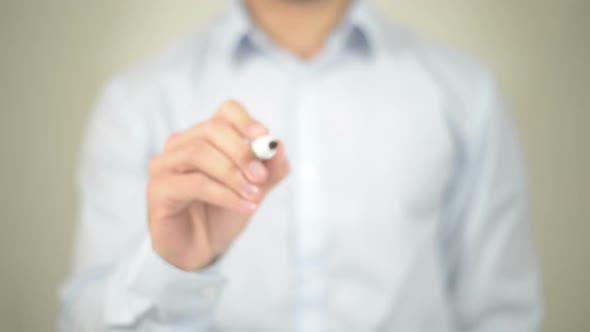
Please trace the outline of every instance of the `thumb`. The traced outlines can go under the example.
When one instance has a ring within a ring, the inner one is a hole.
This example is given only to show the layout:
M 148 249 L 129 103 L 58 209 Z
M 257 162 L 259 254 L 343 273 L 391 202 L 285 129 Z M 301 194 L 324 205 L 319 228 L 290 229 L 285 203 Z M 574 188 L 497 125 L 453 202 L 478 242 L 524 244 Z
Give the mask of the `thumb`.
M 281 141 L 277 141 L 278 145 L 276 154 L 273 158 L 269 160 L 264 162 L 266 167 L 269 171 L 269 178 L 265 186 L 265 190 L 269 190 L 277 184 L 282 180 L 287 177 L 290 171 L 290 167 L 288 159 L 286 157 L 284 143 Z

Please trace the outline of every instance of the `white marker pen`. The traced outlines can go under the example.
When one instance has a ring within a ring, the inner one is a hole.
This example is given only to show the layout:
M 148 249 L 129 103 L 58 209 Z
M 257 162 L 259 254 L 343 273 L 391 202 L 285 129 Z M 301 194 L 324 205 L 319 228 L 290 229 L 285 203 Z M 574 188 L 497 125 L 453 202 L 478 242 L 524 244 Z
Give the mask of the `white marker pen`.
M 252 151 L 257 158 L 263 160 L 269 160 L 273 158 L 277 151 L 278 143 L 275 139 L 270 136 L 262 136 L 257 138 L 250 143 Z

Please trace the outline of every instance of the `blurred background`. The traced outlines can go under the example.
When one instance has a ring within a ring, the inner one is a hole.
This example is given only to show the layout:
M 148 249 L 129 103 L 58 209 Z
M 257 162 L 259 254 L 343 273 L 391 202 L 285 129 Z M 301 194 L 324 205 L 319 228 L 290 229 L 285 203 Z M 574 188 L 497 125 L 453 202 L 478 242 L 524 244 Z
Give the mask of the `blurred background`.
M 54 331 L 57 312 L 57 289 L 67 274 L 77 212 L 75 173 L 81 138 L 96 95 L 107 79 L 131 65 L 147 59 L 176 38 L 185 34 L 224 8 L 226 1 L 202 0 L 151 1 L 137 0 L 65 1 L 1 0 L 0 6 L 0 170 L 0 331 Z M 542 272 L 546 304 L 545 331 L 590 331 L 590 133 L 587 128 L 590 120 L 590 0 L 478 0 L 439 1 L 435 0 L 382 0 L 373 2 L 391 19 L 409 27 L 429 38 L 460 49 L 484 61 L 495 70 L 519 128 L 527 160 L 532 196 L 532 221 Z

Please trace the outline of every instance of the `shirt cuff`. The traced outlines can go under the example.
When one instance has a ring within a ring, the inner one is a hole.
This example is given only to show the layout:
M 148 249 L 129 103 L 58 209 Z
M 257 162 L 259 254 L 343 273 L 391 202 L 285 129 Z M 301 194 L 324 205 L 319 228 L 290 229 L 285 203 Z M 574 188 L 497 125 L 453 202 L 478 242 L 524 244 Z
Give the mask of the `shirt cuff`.
M 118 298 L 125 297 L 126 307 L 115 310 L 112 305 L 106 309 L 119 318 L 114 320 L 122 323 L 132 323 L 138 320 L 141 315 L 148 313 L 159 321 L 168 321 L 179 322 L 194 319 L 198 316 L 204 321 L 210 318 L 222 288 L 225 281 L 215 263 L 201 270 L 192 272 L 184 271 L 167 262 L 154 251 L 148 235 L 139 250 L 124 270 L 114 288 L 119 289 L 113 297 Z M 122 304 L 120 300 L 116 302 L 115 308 Z M 125 317 L 120 317 L 123 312 Z
M 155 252 L 148 237 L 143 243 L 137 258 L 130 267 L 129 273 L 127 277 L 127 285 L 135 292 L 143 297 L 156 300 L 182 294 L 188 294 L 199 295 L 208 298 L 214 297 L 222 286 L 223 280 L 217 264 L 213 264 L 205 268 L 198 271 L 184 271 L 167 262 Z

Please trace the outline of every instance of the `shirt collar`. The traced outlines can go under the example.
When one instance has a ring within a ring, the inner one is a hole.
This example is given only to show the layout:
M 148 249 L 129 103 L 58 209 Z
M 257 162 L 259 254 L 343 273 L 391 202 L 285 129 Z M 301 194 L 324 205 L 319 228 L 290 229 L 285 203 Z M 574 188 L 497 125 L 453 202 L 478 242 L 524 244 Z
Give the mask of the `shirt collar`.
M 220 40 L 224 44 L 223 51 L 233 62 L 240 62 L 259 52 L 272 43 L 251 19 L 243 0 L 232 0 Z M 379 27 L 376 26 L 377 20 L 372 8 L 363 0 L 353 0 L 347 12 L 340 25 L 336 28 L 331 37 L 334 37 L 344 51 L 364 55 L 370 55 L 375 53 L 379 47 L 380 39 Z

